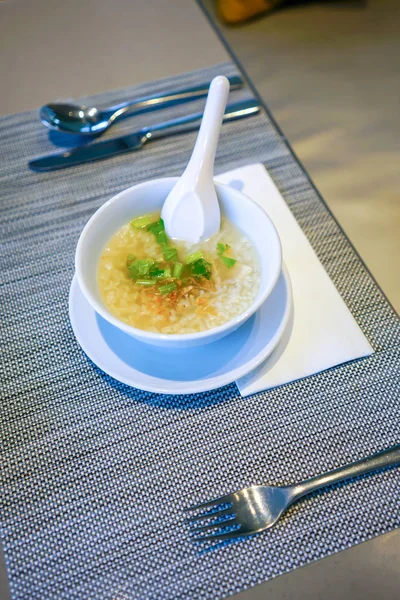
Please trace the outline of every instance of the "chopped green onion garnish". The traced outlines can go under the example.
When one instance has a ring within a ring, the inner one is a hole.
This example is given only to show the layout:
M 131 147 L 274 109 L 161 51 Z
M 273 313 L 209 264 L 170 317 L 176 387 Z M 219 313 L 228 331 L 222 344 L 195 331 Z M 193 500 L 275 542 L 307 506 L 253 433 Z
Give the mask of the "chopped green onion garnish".
M 211 273 L 212 273 L 211 269 L 212 265 L 207 261 L 202 258 L 191 264 L 191 268 L 192 274 L 196 277 L 204 277 L 209 280 L 211 277 Z
M 171 273 L 171 269 L 168 267 L 164 269 L 164 278 L 169 279 L 167 278 L 171 278 L 172 274 Z
M 166 234 L 164 230 L 162 230 L 158 232 L 156 236 L 156 240 L 160 245 L 164 245 L 168 244 L 168 240 Z
M 164 270 L 159 268 L 158 265 L 150 269 L 149 274 L 150 277 L 153 278 L 163 278 L 164 276 Z
M 225 266 L 230 269 L 231 268 L 237 263 L 236 259 L 231 258 L 223 256 L 220 257 Z
M 178 262 L 177 261 L 174 265 L 173 272 L 173 277 L 179 278 L 181 276 L 183 269 L 183 264 Z
M 167 294 L 168 294 L 176 290 L 177 289 L 177 285 L 173 282 L 166 284 L 158 288 L 160 293 L 164 295 Z
M 139 229 L 144 228 L 151 224 L 151 220 L 149 217 L 145 216 L 141 216 L 132 220 L 131 221 L 130 223 L 132 227 Z
M 136 280 L 135 283 L 135 285 L 139 286 L 143 286 L 147 287 L 155 285 L 154 284 L 154 282 L 150 280 Z
M 178 259 L 178 254 L 176 249 L 163 244 L 162 249 L 164 259 L 168 262 L 172 260 L 174 261 Z
M 236 264 L 237 260 L 229 257 L 223 256 L 224 253 L 230 250 L 231 247 L 227 244 L 225 244 L 218 242 L 217 245 L 217 252 L 225 266 L 230 269 L 231 268 Z
M 148 231 L 152 232 L 155 236 L 157 241 L 160 245 L 164 245 L 168 244 L 168 240 L 165 232 L 164 223 L 162 219 L 157 220 L 159 221 L 154 222 L 147 226 L 147 231 Z
M 218 255 L 221 255 L 227 252 L 231 249 L 231 246 L 228 244 L 226 244 L 219 242 L 217 244 L 217 251 Z
M 165 231 L 163 230 L 165 229 L 163 220 L 160 218 L 159 220 L 152 223 L 147 226 L 147 230 L 152 232 L 155 236 L 156 235 L 161 231 Z
M 203 252 L 201 251 L 197 251 L 190 255 L 186 258 L 186 264 L 191 264 L 199 260 L 204 258 Z

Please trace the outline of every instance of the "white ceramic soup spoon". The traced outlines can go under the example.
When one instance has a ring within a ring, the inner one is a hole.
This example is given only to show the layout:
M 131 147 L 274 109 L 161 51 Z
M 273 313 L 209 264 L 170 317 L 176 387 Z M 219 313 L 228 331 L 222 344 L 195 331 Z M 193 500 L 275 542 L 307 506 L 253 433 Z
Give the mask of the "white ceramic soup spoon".
M 229 93 L 229 82 L 225 76 L 217 76 L 211 83 L 201 125 L 193 152 L 185 171 L 169 194 L 162 208 L 161 216 L 164 221 L 166 233 L 169 237 L 195 243 L 207 239 L 218 231 L 220 227 L 220 210 L 213 179 L 214 161 L 224 113 Z

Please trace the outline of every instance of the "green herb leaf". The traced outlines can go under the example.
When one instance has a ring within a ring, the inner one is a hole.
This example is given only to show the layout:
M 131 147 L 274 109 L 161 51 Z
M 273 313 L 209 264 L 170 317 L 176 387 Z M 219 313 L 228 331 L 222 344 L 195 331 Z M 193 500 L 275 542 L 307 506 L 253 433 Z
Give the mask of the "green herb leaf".
M 181 276 L 183 269 L 183 264 L 178 262 L 177 261 L 174 265 L 173 272 L 173 277 L 179 278 Z
M 204 277 L 209 280 L 211 278 L 212 270 L 212 266 L 209 262 L 202 258 L 191 264 L 191 270 L 194 277 Z
M 199 260 L 204 258 L 203 252 L 201 251 L 197 251 L 190 255 L 186 258 L 186 264 L 191 264 Z
M 176 261 L 178 257 L 178 254 L 176 249 L 164 244 L 163 246 L 162 244 L 162 250 L 164 259 L 168 262 L 171 261 Z
M 135 263 L 133 262 L 128 265 L 128 277 L 130 278 L 137 279 L 140 275 L 140 274 L 135 267 Z
M 158 263 L 151 259 L 139 259 L 132 262 L 128 265 L 129 273 L 129 277 L 139 279 L 150 275 L 150 269 L 158 269 Z
M 177 285 L 173 282 L 166 284 L 161 286 L 158 288 L 160 293 L 163 295 L 169 294 L 177 289 Z
M 154 260 L 150 259 L 138 259 L 140 260 L 136 260 L 134 264 L 138 272 L 143 275 L 148 275 L 151 269 L 157 265 Z
M 230 269 L 237 263 L 236 259 L 231 258 L 223 256 L 220 257 L 225 266 Z

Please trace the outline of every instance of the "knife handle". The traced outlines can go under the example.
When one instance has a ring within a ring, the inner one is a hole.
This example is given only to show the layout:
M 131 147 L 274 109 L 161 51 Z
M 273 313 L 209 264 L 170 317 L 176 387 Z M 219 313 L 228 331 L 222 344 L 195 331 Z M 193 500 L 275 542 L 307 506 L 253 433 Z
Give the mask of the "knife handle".
M 143 128 L 141 132 L 143 143 L 151 139 L 156 139 L 183 132 L 195 130 L 201 122 L 203 116 L 203 112 L 198 112 L 187 116 L 159 123 L 155 125 Z M 223 119 L 223 123 L 245 117 L 260 112 L 260 107 L 259 102 L 255 99 L 249 99 L 227 105 Z
M 175 92 L 149 96 L 122 103 L 102 110 L 113 121 L 122 115 L 128 113 L 138 114 L 173 106 L 192 101 L 207 96 L 210 84 L 210 82 L 197 86 L 180 90 Z M 240 89 L 243 85 L 243 81 L 240 76 L 232 76 L 228 78 L 231 90 Z

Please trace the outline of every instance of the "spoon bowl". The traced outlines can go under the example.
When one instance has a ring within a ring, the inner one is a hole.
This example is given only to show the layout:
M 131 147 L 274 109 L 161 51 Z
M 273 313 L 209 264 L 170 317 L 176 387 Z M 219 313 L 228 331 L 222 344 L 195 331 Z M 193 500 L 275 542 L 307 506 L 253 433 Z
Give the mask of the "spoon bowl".
M 94 107 L 88 107 L 65 103 L 65 104 L 58 103 L 56 104 L 50 104 L 43 106 L 40 110 L 40 117 L 43 124 L 49 128 L 58 131 L 81 135 L 92 135 L 99 134 L 106 130 L 111 124 L 110 115 L 108 112 L 104 112 Z

